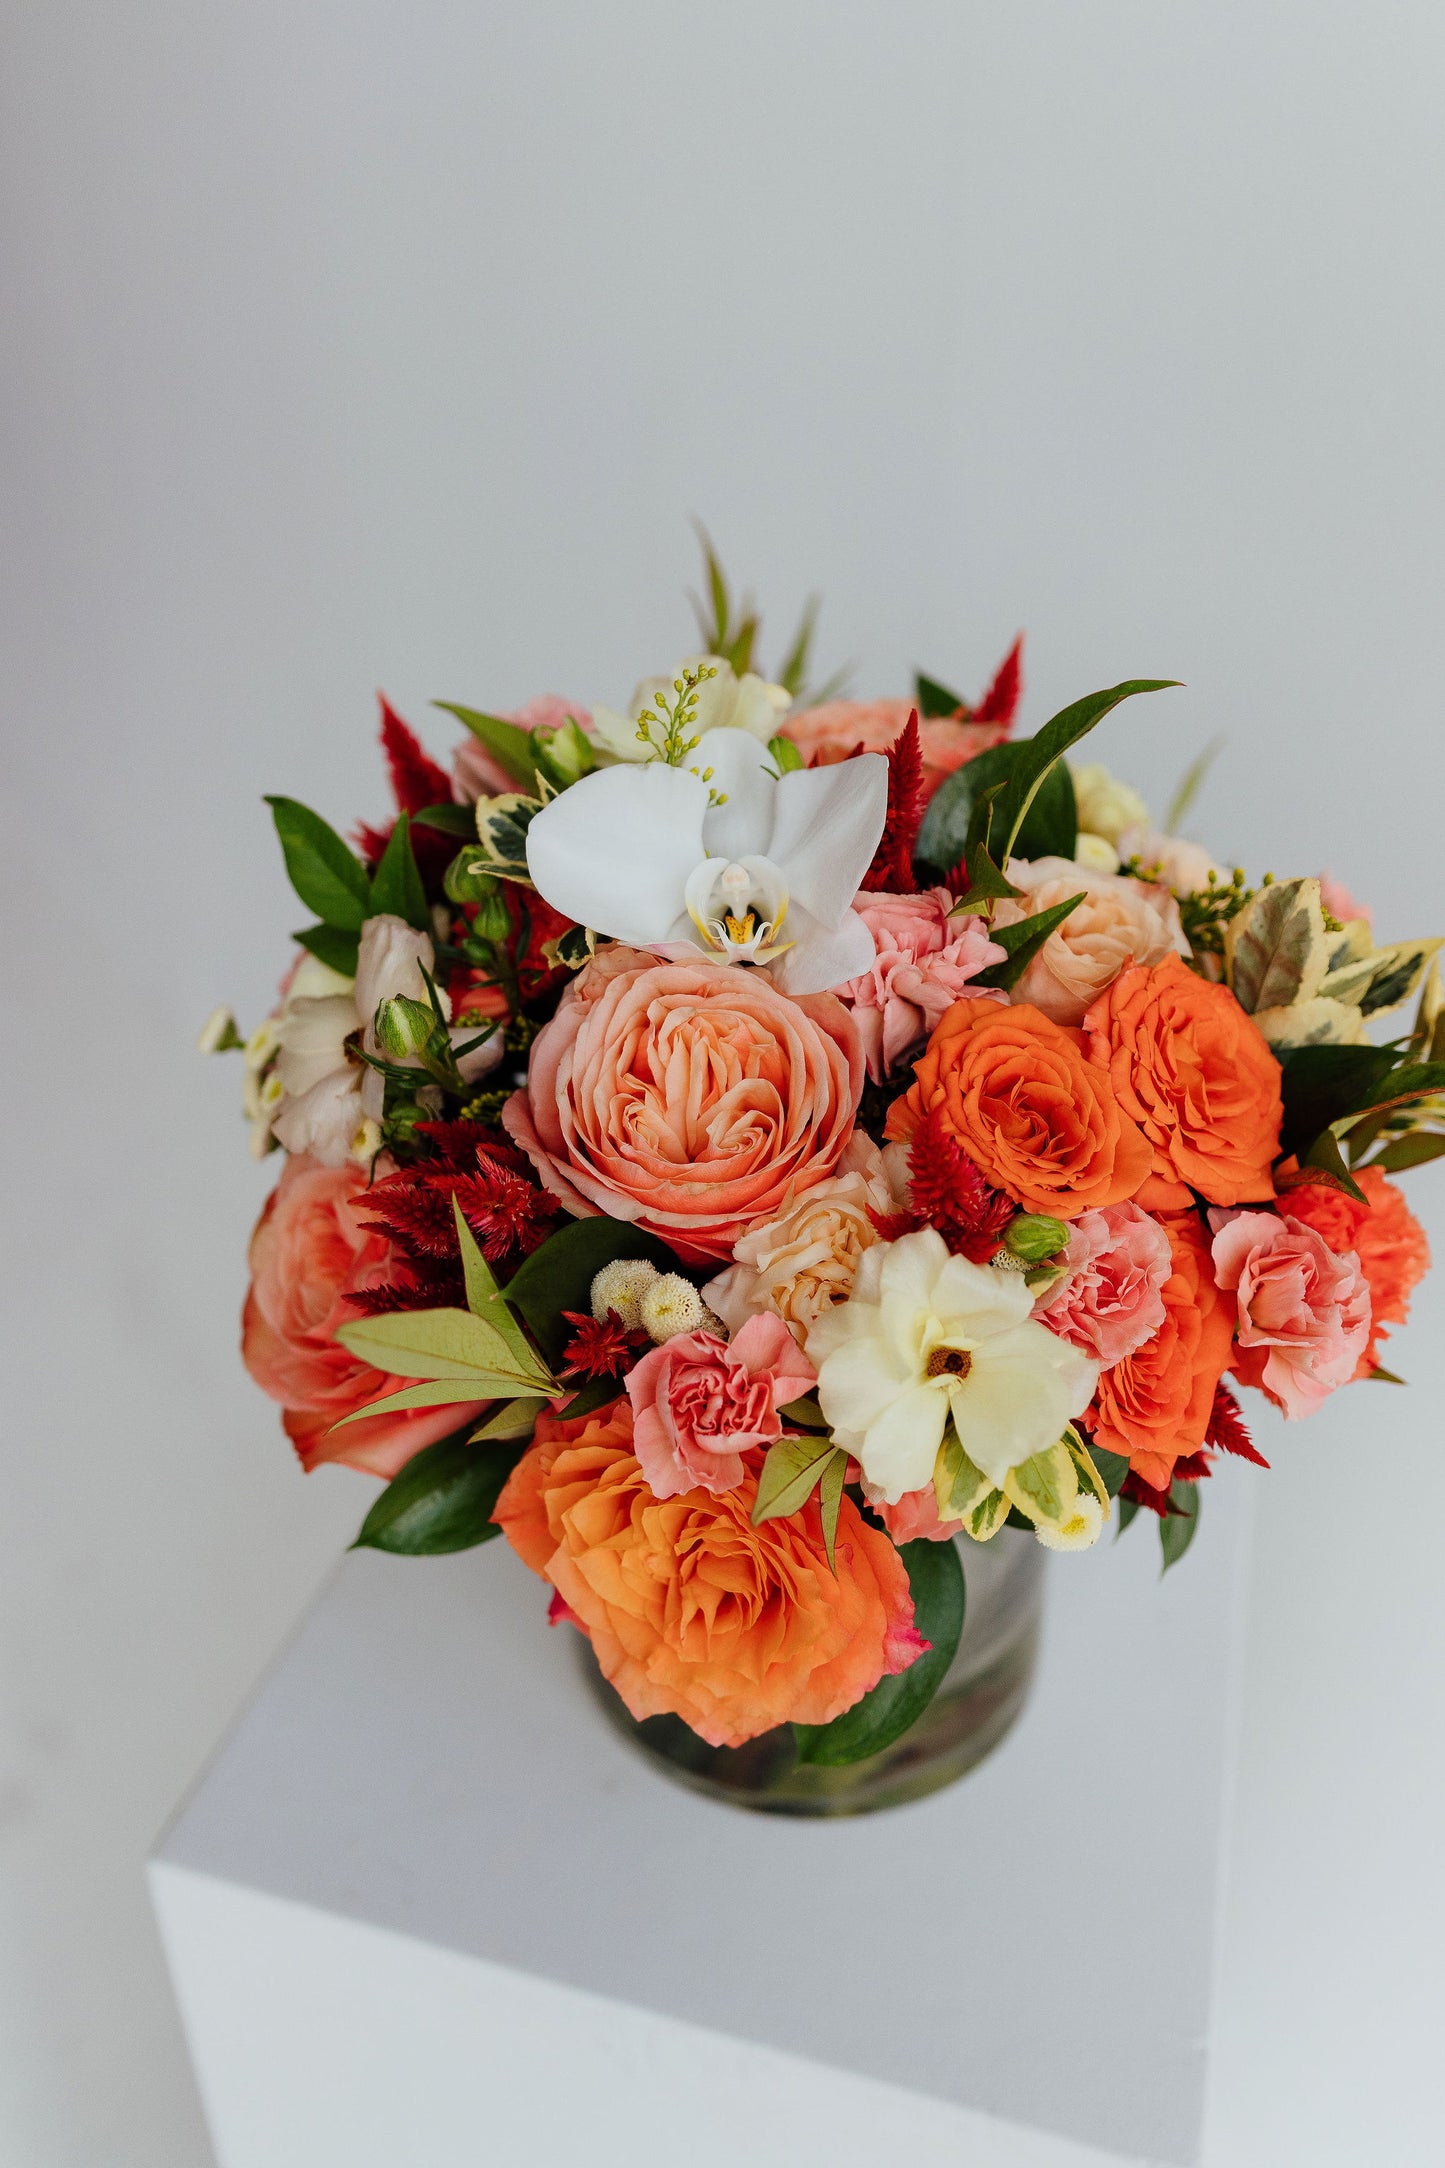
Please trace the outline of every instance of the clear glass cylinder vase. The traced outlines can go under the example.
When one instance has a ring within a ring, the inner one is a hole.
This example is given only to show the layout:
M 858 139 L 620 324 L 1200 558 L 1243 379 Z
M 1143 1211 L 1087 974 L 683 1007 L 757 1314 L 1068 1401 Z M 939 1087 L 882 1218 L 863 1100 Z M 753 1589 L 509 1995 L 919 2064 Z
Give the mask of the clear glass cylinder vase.
M 586 1673 L 610 1720 L 636 1748 L 674 1780 L 728 1803 L 758 1811 L 806 1817 L 852 1815 L 876 1810 L 925 1796 L 955 1781 L 980 1762 L 1007 1733 L 1024 1707 L 1037 1659 L 1047 1553 L 1031 1534 L 1005 1528 L 983 1546 L 958 1537 L 966 1588 L 965 1624 L 957 1654 L 931 1703 L 911 1729 L 879 1754 L 839 1768 L 799 1763 L 791 1726 L 781 1726 L 737 1748 L 712 1748 L 676 1716 L 634 1719 L 598 1669 L 589 1642 L 579 1637 Z

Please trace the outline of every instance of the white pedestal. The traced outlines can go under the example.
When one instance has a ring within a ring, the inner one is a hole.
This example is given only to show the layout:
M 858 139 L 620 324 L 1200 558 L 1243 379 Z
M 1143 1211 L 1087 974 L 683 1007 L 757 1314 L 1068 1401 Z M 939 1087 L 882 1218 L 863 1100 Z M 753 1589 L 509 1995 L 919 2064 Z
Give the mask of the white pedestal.
M 1244 1480 L 1228 1468 L 1210 1486 L 1207 1520 L 1188 1562 L 1161 1584 L 1151 1527 L 1052 1566 L 1042 1673 L 1023 1721 L 983 1767 L 934 1799 L 854 1821 L 813 1823 L 751 1814 L 695 1796 L 654 1772 L 613 1733 L 583 1685 L 569 1628 L 547 1630 L 544 1588 L 499 1544 L 446 1561 L 350 1555 L 160 1846 L 152 1874 L 163 1930 L 222 2168 L 548 2167 L 580 2157 L 595 2168 L 679 2159 L 696 2168 L 978 2164 L 978 2168 L 1080 2168 L 1104 2162 L 1199 2161 L 1235 1676 Z

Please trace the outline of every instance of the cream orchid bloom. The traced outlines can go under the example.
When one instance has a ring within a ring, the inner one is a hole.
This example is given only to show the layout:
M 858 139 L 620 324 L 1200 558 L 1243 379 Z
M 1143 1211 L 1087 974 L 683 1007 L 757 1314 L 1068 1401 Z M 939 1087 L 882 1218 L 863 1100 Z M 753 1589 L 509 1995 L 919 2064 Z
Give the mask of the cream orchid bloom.
M 639 719 L 654 703 L 659 692 L 665 692 L 688 672 L 711 671 L 697 687 L 695 729 L 700 735 L 718 728 L 742 729 L 765 745 L 777 733 L 793 699 L 785 688 L 748 671 L 740 679 L 724 659 L 710 656 L 696 656 L 686 659 L 674 673 L 642 680 L 635 691 L 630 715 L 599 705 L 591 710 L 591 736 L 608 756 L 629 763 L 646 762 L 662 751 L 661 741 L 650 732 L 646 738 L 639 738 Z
M 875 954 L 872 934 L 851 907 L 881 836 L 887 804 L 887 762 L 871 753 L 821 768 L 776 773 L 764 744 L 747 730 L 720 728 L 701 733 L 682 768 L 659 759 L 596 770 L 548 802 L 529 824 L 527 847 L 529 873 L 543 899 L 576 922 L 640 948 L 699 950 L 717 962 L 769 964 L 782 990 L 796 996 L 830 989 L 867 970 Z
M 1030 1318 L 1033 1297 L 1020 1274 L 997 1271 L 950 1254 L 941 1234 L 927 1229 L 863 1251 L 851 1297 L 820 1317 L 807 1334 L 806 1352 L 819 1371 L 818 1399 L 837 1443 L 859 1461 L 869 1490 L 890 1504 L 930 1483 L 949 1417 L 970 1460 L 999 1489 L 1010 1470 L 1052 1447 L 1093 1396 L 1100 1366 Z

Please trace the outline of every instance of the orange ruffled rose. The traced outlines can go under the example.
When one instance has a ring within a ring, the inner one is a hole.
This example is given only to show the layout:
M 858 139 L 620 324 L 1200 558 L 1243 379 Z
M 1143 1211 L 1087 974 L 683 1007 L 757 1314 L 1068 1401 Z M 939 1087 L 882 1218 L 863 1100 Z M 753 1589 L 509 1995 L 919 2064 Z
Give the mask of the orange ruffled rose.
M 1173 1256 L 1173 1272 L 1162 1289 L 1165 1321 L 1143 1345 L 1100 1375 L 1092 1421 L 1094 1442 L 1105 1449 L 1127 1457 L 1134 1472 L 1156 1489 L 1168 1488 L 1176 1458 L 1195 1452 L 1203 1443 L 1218 1384 L 1231 1358 L 1235 1318 L 1233 1302 L 1216 1287 L 1209 1245 L 1197 1218 L 1192 1214 L 1164 1223 Z
M 1282 1113 L 1280 1065 L 1262 1035 L 1227 987 L 1201 979 L 1176 955 L 1154 965 L 1129 967 L 1089 1009 L 1084 1020 L 1092 1060 L 1108 1073 L 1120 1105 L 1145 1134 L 1152 1151 L 1152 1172 L 1137 1201 L 1154 1212 L 1186 1210 L 1193 1190 L 1219 1207 L 1268 1200 L 1275 1194 L 1270 1169 L 1278 1151 Z
M 242 1357 L 254 1381 L 282 1407 L 282 1423 L 305 1469 L 333 1460 L 391 1480 L 414 1454 L 477 1416 L 486 1402 L 391 1413 L 332 1431 L 342 1417 L 415 1381 L 380 1372 L 349 1353 L 334 1337 L 337 1327 L 357 1317 L 346 1296 L 387 1281 L 392 1248 L 366 1221 L 369 1185 L 367 1172 L 351 1164 L 328 1168 L 305 1154 L 289 1157 L 253 1233 L 249 1258 L 252 1276 L 242 1322 Z
M 584 969 L 532 1046 L 527 1083 L 503 1107 L 503 1126 L 531 1158 L 545 1187 L 577 1216 L 599 1213 L 653 1230 L 687 1259 L 731 1259 L 736 1240 L 832 1175 L 850 1138 L 865 1074 L 861 1040 L 851 1014 L 831 993 L 790 999 L 763 973 L 703 961 L 664 963 L 648 953 L 610 948 Z
M 915 1631 L 907 1574 L 892 1541 L 867 1525 L 845 1494 L 836 1534 L 836 1576 L 828 1569 L 816 1496 L 799 1515 L 750 1526 L 757 1474 L 722 1496 L 696 1490 L 664 1500 L 654 1497 L 632 1452 L 632 1407 L 624 1400 L 575 1423 L 540 1417 L 535 1438 L 502 1492 L 494 1518 L 523 1561 L 551 1584 L 592 1642 L 600 1668 L 636 1719 L 675 1713 L 712 1746 L 735 1746 L 786 1722 L 825 1724 L 849 1708 L 881 1679 L 906 1669 L 928 1646 Z
M 1069 1219 L 1132 1197 L 1149 1173 L 1152 1152 L 1143 1135 L 1121 1109 L 1107 1075 L 1087 1059 L 1079 1031 L 1058 1025 L 1032 1005 L 978 996 L 961 998 L 943 1015 L 914 1071 L 915 1083 L 890 1109 L 885 1132 L 890 1139 L 909 1140 L 928 1113 L 937 1111 L 950 1135 L 990 1181 L 1029 1211 Z
M 1408 1208 L 1402 1191 L 1377 1166 L 1355 1170 L 1354 1178 L 1369 1200 L 1364 1206 L 1341 1191 L 1313 1183 L 1291 1188 L 1280 1208 L 1316 1230 L 1337 1254 L 1355 1251 L 1372 1297 L 1370 1339 L 1354 1373 L 1356 1379 L 1367 1377 L 1379 1366 L 1378 1343 L 1388 1325 L 1406 1322 L 1412 1290 L 1430 1267 L 1430 1253 L 1425 1232 Z

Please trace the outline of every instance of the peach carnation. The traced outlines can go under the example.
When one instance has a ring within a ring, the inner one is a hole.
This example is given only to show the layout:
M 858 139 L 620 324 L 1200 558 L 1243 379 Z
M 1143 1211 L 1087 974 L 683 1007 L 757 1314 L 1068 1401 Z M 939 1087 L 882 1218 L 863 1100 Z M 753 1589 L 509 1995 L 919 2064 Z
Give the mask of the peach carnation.
M 1233 1368 L 1244 1382 L 1259 1387 L 1292 1420 L 1314 1413 L 1331 1392 L 1351 1378 L 1370 1338 L 1369 1288 L 1354 1251 L 1337 1254 L 1317 1230 L 1290 1216 L 1242 1211 L 1211 1214 L 1214 1231 L 1212 1250 L 1217 1285 L 1236 1295 L 1238 1347 Z
M 770 1310 L 790 1325 L 801 1339 L 823 1312 L 851 1294 L 860 1255 L 881 1238 L 871 1214 L 892 1214 L 900 1206 L 878 1147 L 861 1131 L 855 1131 L 834 1175 L 816 1185 L 772 1219 L 741 1236 L 734 1247 L 734 1264 L 703 1287 L 703 1298 L 732 1331 L 737 1332 L 756 1311 Z
M 879 1082 L 931 1031 L 971 978 L 1006 955 L 975 916 L 950 920 L 953 896 L 940 886 L 911 896 L 860 891 L 854 907 L 875 938 L 875 959 L 867 972 L 836 989 L 838 996 L 852 1011 L 861 1036 L 869 1076 Z
M 782 1436 L 781 1409 L 813 1388 L 817 1374 L 780 1317 L 763 1313 L 748 1319 L 731 1343 L 708 1330 L 674 1335 L 642 1357 L 626 1378 L 626 1391 L 634 1413 L 634 1452 L 655 1495 L 663 1499 L 700 1488 L 717 1494 L 735 1488 L 745 1476 L 744 1455 Z
M 1053 908 L 1082 892 L 1083 899 L 1049 937 L 1016 984 L 1015 999 L 1031 1003 L 1062 1025 L 1078 1025 L 1094 1000 L 1131 964 L 1152 965 L 1185 948 L 1177 904 L 1168 889 L 1126 876 L 1089 870 L 1063 858 L 1048 857 L 1033 861 L 1010 861 L 1007 877 L 1024 892 L 1022 901 L 1004 901 L 997 907 L 996 924 L 1006 926 Z
M 1177 955 L 1155 965 L 1128 968 L 1089 1010 L 1085 1020 L 1092 1060 L 1109 1076 L 1120 1105 L 1144 1133 L 1152 1150 L 1152 1173 L 1138 1200 L 1148 1209 L 1170 1211 L 1189 1207 L 1195 1190 L 1210 1203 L 1225 1206 L 1271 1199 L 1274 1193 L 1270 1167 L 1277 1154 L 1282 1111 L 1280 1065 L 1258 1029 L 1226 987 L 1199 979 Z
M 905 698 L 868 702 L 846 701 L 831 702 L 789 714 L 778 727 L 799 747 L 809 765 L 825 765 L 846 758 L 857 750 L 885 752 L 894 744 L 918 703 Z M 958 717 L 919 718 L 919 730 L 925 794 L 929 797 L 947 775 L 980 753 L 1008 739 L 1010 725 L 1007 721 L 975 722 Z
M 1378 1365 L 1378 1343 L 1389 1325 L 1405 1323 L 1413 1290 L 1430 1266 L 1430 1253 L 1425 1232 L 1409 1209 L 1401 1189 L 1376 1166 L 1356 1170 L 1354 1178 L 1368 1199 L 1363 1205 L 1342 1191 L 1316 1184 L 1303 1184 L 1290 1190 L 1284 1207 L 1290 1216 L 1316 1229 L 1335 1253 L 1354 1250 L 1369 1287 L 1371 1310 L 1370 1337 L 1354 1374 L 1358 1378 L 1368 1377 Z
M 415 1381 L 380 1372 L 351 1355 L 334 1337 L 338 1326 L 356 1318 L 347 1295 L 383 1284 L 390 1275 L 391 1245 L 365 1223 L 368 1175 L 353 1164 L 328 1168 L 304 1154 L 289 1157 L 253 1233 L 249 1256 L 252 1280 L 243 1312 L 241 1354 L 254 1381 L 283 1408 L 282 1423 L 306 1469 L 331 1460 L 391 1479 L 415 1453 L 476 1417 L 486 1402 L 407 1411 L 366 1419 L 333 1433 L 332 1426 L 361 1406 Z
M 1095 1441 L 1102 1448 L 1127 1457 L 1134 1472 L 1155 1489 L 1167 1489 L 1176 1459 L 1196 1451 L 1203 1443 L 1218 1384 L 1229 1362 L 1234 1328 L 1234 1305 L 1216 1286 L 1208 1243 L 1196 1217 L 1192 1213 L 1166 1224 L 1174 1269 L 1162 1289 L 1165 1317 L 1157 1331 L 1136 1350 L 1101 1374 L 1090 1420 Z
M 575 1215 L 603 1214 L 657 1232 L 687 1259 L 728 1258 L 739 1236 L 833 1174 L 851 1135 L 865 1070 L 858 1033 L 849 1012 L 830 994 L 788 998 L 764 973 L 700 961 L 669 963 L 626 948 L 609 951 L 581 973 L 533 1045 L 527 1083 L 504 1107 L 502 1122 L 534 1162 L 543 1183 Z
M 750 1525 L 756 1478 L 719 1497 L 697 1490 L 662 1501 L 653 1494 L 633 1452 L 633 1410 L 625 1398 L 605 1412 L 569 1424 L 544 1415 L 493 1516 L 520 1557 L 553 1586 L 591 1642 L 601 1670 L 636 1719 L 675 1713 L 712 1746 L 735 1746 L 787 1722 L 825 1724 L 848 1709 L 882 1678 L 907 1668 L 927 1646 L 916 1632 L 906 1570 L 890 1538 L 868 1525 L 845 1493 L 836 1538 L 836 1576 L 828 1567 L 816 1496 L 798 1515 Z
M 1080 1034 L 1064 1029 L 1030 1004 L 1001 1004 L 985 995 L 962 998 L 947 1011 L 915 1066 L 915 1083 L 890 1109 L 885 1130 L 890 1139 L 908 1140 L 928 1113 L 936 1111 L 947 1132 L 994 1186 L 1007 1192 L 1028 1211 L 1070 1219 L 1131 1197 L 1148 1175 L 1151 1155 L 1146 1140 L 1119 1104 L 1108 1076 L 1083 1053 Z

